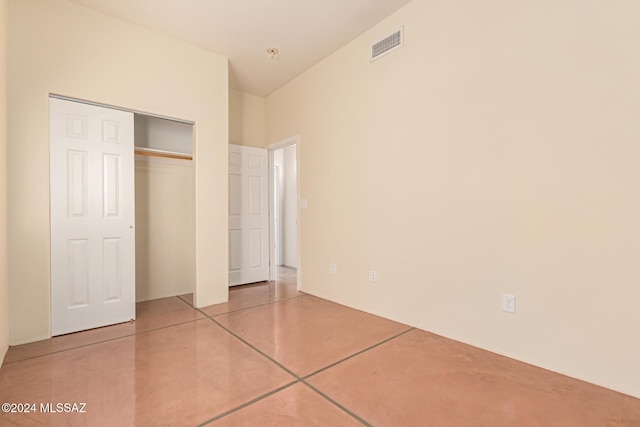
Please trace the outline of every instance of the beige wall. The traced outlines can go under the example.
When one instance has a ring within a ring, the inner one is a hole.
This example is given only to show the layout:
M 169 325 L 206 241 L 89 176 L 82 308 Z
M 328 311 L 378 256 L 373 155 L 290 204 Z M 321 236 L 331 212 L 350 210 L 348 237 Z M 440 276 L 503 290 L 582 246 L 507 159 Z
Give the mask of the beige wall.
M 202 306 L 227 300 L 227 205 L 219 200 L 227 201 L 228 88 L 228 66 L 227 59 L 62 0 L 11 0 L 9 11 L 10 26 L 8 119 L 10 124 L 8 144 L 9 174 L 9 283 L 11 310 L 11 343 L 16 344 L 50 337 L 49 208 L 48 94 L 53 93 L 195 122 L 195 156 L 194 165 L 196 201 L 196 306 Z
M 509 356 L 640 397 L 638 332 L 640 291 L 640 190 L 640 131 L 637 114 L 640 110 L 639 1 L 589 2 L 578 0 L 523 0 L 516 2 L 436 1 L 416 0 L 266 99 L 269 143 L 300 134 L 301 197 L 308 199 L 308 209 L 301 211 L 302 290 Z M 406 46 L 374 63 L 368 61 L 369 43 L 404 24 Z M 516 315 L 501 312 L 501 293 L 512 293 L 518 298 Z M 368 283 L 368 271 L 378 270 L 378 284 Z M 339 275 L 329 275 L 330 262 L 337 262 Z
M 266 144 L 266 102 L 264 98 L 241 92 L 234 90 L 229 90 L 229 143 L 234 144 L 263 148 Z
M 0 364 L 1 366 L 9 344 L 10 329 L 9 322 L 9 303 L 7 262 L 8 258 L 7 253 L 7 180 L 6 167 L 7 123 L 6 119 L 7 113 L 7 96 L 6 92 L 7 72 L 8 0 L 0 0 Z
M 167 159 L 140 156 L 136 156 L 135 167 L 136 247 L 136 301 L 143 301 L 193 292 L 195 283 L 195 242 L 194 187 L 192 162 L 187 160 Z

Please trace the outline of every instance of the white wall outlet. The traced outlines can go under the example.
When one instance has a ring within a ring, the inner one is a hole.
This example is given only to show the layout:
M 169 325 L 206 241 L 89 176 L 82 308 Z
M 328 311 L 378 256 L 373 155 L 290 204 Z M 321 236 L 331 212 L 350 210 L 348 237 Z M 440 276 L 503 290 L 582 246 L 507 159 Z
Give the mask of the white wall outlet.
M 373 270 L 370 272 L 369 280 L 374 283 L 377 282 L 377 272 Z
M 330 273 L 334 275 L 337 274 L 337 267 L 336 263 L 331 263 L 330 268 Z
M 503 294 L 502 297 L 502 310 L 506 312 L 512 313 L 516 313 L 515 312 L 516 297 L 512 295 L 507 294 Z

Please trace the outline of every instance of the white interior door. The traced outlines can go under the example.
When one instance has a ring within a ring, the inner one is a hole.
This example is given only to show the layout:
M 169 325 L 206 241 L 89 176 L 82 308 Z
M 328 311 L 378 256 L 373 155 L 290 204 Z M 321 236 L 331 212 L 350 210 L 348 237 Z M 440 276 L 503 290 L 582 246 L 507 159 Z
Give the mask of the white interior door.
M 58 99 L 50 98 L 50 175 L 52 334 L 58 335 L 128 321 L 135 318 L 135 262 L 134 205 L 134 119 L 132 113 Z
M 234 145 L 229 145 L 229 285 L 232 286 L 269 280 L 269 211 L 268 188 L 268 151 L 264 149 Z

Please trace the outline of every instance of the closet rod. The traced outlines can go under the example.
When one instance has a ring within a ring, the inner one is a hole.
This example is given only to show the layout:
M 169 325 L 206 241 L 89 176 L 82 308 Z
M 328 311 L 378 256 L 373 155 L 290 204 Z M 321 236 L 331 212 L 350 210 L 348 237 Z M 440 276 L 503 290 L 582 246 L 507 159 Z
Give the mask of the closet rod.
M 135 147 L 134 154 L 139 155 L 157 157 L 177 159 L 184 160 L 193 160 L 192 155 L 165 151 L 152 149 Z

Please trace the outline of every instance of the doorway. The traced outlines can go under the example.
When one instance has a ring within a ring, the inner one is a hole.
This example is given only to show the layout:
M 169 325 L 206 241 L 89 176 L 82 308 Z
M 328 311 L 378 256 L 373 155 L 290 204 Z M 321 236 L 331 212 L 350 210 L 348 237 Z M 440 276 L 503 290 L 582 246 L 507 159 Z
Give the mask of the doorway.
M 299 166 L 298 155 L 299 137 L 294 137 L 269 146 L 270 182 L 270 213 L 271 244 L 270 263 L 271 267 L 270 276 L 271 280 L 283 280 L 290 281 L 294 280 L 299 284 L 298 276 L 299 260 L 299 223 L 298 219 L 299 211 Z

